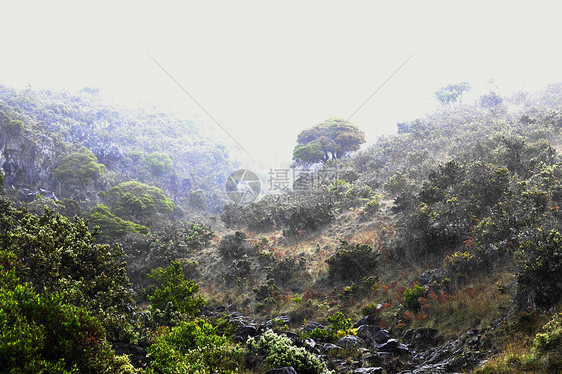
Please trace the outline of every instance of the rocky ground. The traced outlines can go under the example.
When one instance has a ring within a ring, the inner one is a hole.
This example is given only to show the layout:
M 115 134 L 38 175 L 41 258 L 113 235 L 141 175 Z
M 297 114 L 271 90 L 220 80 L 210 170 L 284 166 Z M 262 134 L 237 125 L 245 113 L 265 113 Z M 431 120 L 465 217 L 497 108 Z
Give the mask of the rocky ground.
M 483 363 L 493 352 L 491 345 L 483 331 L 470 330 L 451 341 L 444 341 L 438 330 L 431 328 L 408 329 L 402 336 L 391 336 L 389 331 L 376 325 L 377 319 L 373 314 L 359 319 L 353 326 L 357 331 L 356 336 L 346 335 L 334 343 L 328 343 L 309 338 L 303 339 L 299 334 L 292 332 L 283 332 L 279 334 L 287 336 L 296 346 L 304 347 L 325 362 L 328 368 L 336 373 L 370 374 L 381 373 L 407 373 L 418 374 L 467 372 Z M 233 305 L 225 310 L 230 321 L 236 328 L 236 339 L 243 344 L 249 337 L 257 337 L 268 329 L 290 322 L 288 316 L 282 316 L 263 322 L 250 320 L 236 310 Z M 310 332 L 321 325 L 314 322 L 309 322 L 300 328 L 302 333 Z M 294 369 L 290 367 L 271 370 L 266 374 L 280 373 L 295 373 Z

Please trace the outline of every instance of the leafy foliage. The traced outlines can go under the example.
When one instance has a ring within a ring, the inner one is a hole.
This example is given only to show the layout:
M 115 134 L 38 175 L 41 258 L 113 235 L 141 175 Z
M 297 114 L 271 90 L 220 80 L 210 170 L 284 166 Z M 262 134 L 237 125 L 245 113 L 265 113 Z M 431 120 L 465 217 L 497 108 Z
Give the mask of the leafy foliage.
M 404 293 L 404 307 L 409 310 L 417 311 L 420 310 L 421 306 L 419 299 L 427 296 L 427 291 L 423 286 L 414 285 L 411 289 L 407 287 Z
M 89 220 L 93 228 L 94 227 L 98 227 L 100 231 L 99 236 L 102 241 L 113 242 L 117 239 L 128 233 L 137 233 L 145 235 L 149 234 L 150 230 L 146 227 L 123 219 L 117 216 L 110 211 L 108 207 L 100 204 L 91 209 L 89 215 Z
M 146 160 L 149 166 L 153 172 L 157 174 L 161 174 L 170 173 L 173 168 L 173 162 L 169 156 L 166 153 L 154 152 L 146 156 Z
M 346 241 L 342 241 L 339 247 L 333 255 L 326 259 L 329 266 L 329 277 L 335 280 L 344 281 L 356 281 L 361 279 L 374 273 L 378 262 L 379 252 L 368 245 L 364 244 L 358 244 L 352 245 Z
M 546 309 L 558 304 L 562 299 L 562 279 L 560 275 L 562 271 L 562 236 L 558 230 L 552 230 L 549 232 L 542 232 L 542 230 L 521 243 L 520 250 L 518 253 L 518 263 L 517 280 L 518 286 L 517 299 L 521 306 L 535 306 L 539 308 Z
M 247 342 L 249 353 L 261 357 L 266 367 L 280 367 L 293 366 L 298 373 L 309 374 L 320 374 L 328 372 L 325 366 L 316 356 L 302 348 L 294 346 L 288 338 L 278 335 L 271 330 L 267 330 L 257 339 L 249 338 Z
M 174 205 L 171 201 L 160 188 L 135 181 L 131 181 L 121 183 L 117 186 L 110 189 L 103 196 L 109 201 L 111 210 L 114 214 L 124 219 L 138 222 L 145 225 L 150 225 L 157 217 L 172 213 Z
M 298 196 L 288 195 L 288 202 L 280 198 L 280 196 L 268 195 L 256 202 L 251 203 L 246 206 L 231 204 L 225 206 L 221 219 L 228 228 L 246 228 L 250 230 L 265 232 L 279 229 L 283 229 L 286 236 L 294 238 L 303 234 L 317 230 L 330 222 L 334 219 L 334 207 L 329 197 L 316 201 L 312 198 L 307 200 L 307 196 Z M 294 196 L 295 202 L 290 201 Z
M 64 181 L 79 181 L 84 185 L 98 178 L 107 171 L 106 166 L 98 162 L 98 160 L 94 153 L 82 145 L 77 151 L 70 154 L 64 158 L 59 166 L 54 171 L 55 175 L 60 179 Z
M 227 338 L 216 333 L 217 328 L 202 320 L 198 320 L 184 322 L 173 328 L 166 327 L 161 330 L 154 343 L 147 349 L 150 356 L 150 369 L 154 369 L 154 372 L 170 374 L 175 373 L 220 374 L 241 372 L 238 369 L 244 366 L 244 352 L 238 347 L 229 345 Z
M 298 143 L 293 152 L 293 159 L 297 165 L 311 165 L 316 163 L 339 159 L 351 152 L 356 151 L 365 141 L 364 133 L 354 125 L 342 119 L 332 118 L 303 131 L 298 135 L 297 142 Z
M 462 93 L 470 90 L 470 86 L 468 82 L 462 82 L 455 84 L 451 84 L 438 90 L 435 94 L 437 99 L 442 105 L 447 106 L 451 104 L 456 102 L 460 98 L 462 98 Z
M 252 249 L 249 243 L 248 243 L 246 234 L 238 230 L 236 233 L 230 234 L 225 235 L 219 244 L 218 249 L 219 254 L 223 257 L 227 259 L 240 259 Z
M 17 260 L 13 253 L 2 251 L 0 255 L 0 324 L 0 360 L 3 370 L 12 373 L 46 372 L 63 374 L 72 373 L 98 373 L 107 372 L 132 373 L 136 371 L 125 361 L 119 360 L 111 350 L 105 339 L 105 333 L 102 325 L 83 308 L 62 303 L 60 296 L 45 291 L 37 293 L 29 283 L 20 284 L 14 268 Z
M 77 218 L 71 223 L 67 218 L 47 212 L 40 217 L 31 214 L 24 210 L 14 210 L 8 207 L 0 216 L 0 246 L 15 254 L 18 259 L 16 269 L 19 276 L 32 284 L 35 290 L 61 293 L 63 302 L 87 307 L 92 310 L 115 308 L 126 312 L 131 302 L 131 294 L 124 264 L 116 260 L 121 253 L 118 247 L 111 248 L 108 244 L 96 244 L 95 237 L 88 229 L 87 221 Z
M 160 286 L 154 289 L 148 297 L 152 304 L 151 307 L 154 310 L 159 309 L 164 311 L 170 302 L 174 310 L 186 315 L 194 315 L 200 312 L 201 307 L 205 305 L 205 301 L 202 296 L 194 296 L 199 290 L 199 285 L 190 280 L 184 280 L 182 264 L 178 261 L 174 261 L 166 268 L 157 268 L 152 270 L 149 277 L 158 282 Z

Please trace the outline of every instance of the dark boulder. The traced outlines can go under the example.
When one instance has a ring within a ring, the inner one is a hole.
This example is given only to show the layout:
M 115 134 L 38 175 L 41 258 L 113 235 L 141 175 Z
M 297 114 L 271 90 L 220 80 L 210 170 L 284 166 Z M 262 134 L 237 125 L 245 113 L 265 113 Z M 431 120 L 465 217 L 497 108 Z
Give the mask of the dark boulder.
M 427 349 L 437 345 L 441 342 L 442 338 L 438 334 L 438 330 L 431 328 L 421 328 L 417 329 L 409 329 L 403 334 L 402 341 L 405 343 L 410 344 L 416 349 Z
M 380 324 L 380 318 L 378 318 L 375 314 L 371 314 L 364 317 L 357 321 L 352 327 L 357 328 L 363 325 L 378 325 L 379 322 Z
M 386 342 L 390 339 L 390 335 L 387 329 L 380 329 L 376 334 L 374 338 L 375 343 L 380 344 L 382 344 Z
M 335 345 L 348 349 L 358 348 L 361 347 L 364 343 L 362 339 L 356 336 L 346 335 L 338 340 Z
M 377 333 L 382 330 L 379 326 L 367 325 L 362 325 L 357 328 L 357 336 L 361 338 L 366 341 L 370 342 L 374 341 L 375 338 Z
M 409 349 L 403 344 L 399 343 L 400 342 L 396 339 L 389 339 L 388 341 L 382 344 L 373 343 L 375 348 L 378 352 L 386 352 L 396 354 L 410 353 Z

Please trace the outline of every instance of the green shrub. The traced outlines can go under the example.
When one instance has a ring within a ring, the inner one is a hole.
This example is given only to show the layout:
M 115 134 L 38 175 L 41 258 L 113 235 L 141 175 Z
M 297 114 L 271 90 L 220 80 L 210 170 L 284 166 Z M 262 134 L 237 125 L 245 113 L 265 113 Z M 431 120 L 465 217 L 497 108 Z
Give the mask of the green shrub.
M 473 276 L 479 269 L 480 262 L 477 256 L 467 251 L 457 251 L 449 255 L 446 255 L 443 261 L 443 266 L 450 278 L 456 281 L 462 281 Z
M 238 231 L 236 233 L 230 234 L 225 235 L 219 244 L 217 249 L 219 253 L 223 258 L 228 259 L 240 259 L 245 255 L 250 253 L 251 247 L 247 240 L 247 237 L 245 233 Z
M 164 328 L 154 343 L 147 350 L 150 358 L 149 373 L 153 372 L 168 374 L 182 373 L 199 374 L 214 374 L 239 373 L 244 366 L 244 352 L 236 346 L 229 345 L 227 338 L 216 334 L 217 328 L 202 320 L 197 320 L 188 322 L 184 322 L 173 328 Z
M 185 234 L 185 242 L 190 249 L 195 250 L 199 250 L 207 246 L 208 246 L 214 235 L 213 229 L 205 224 L 195 223 L 190 226 L 187 230 Z
M 113 242 L 128 233 L 138 233 L 144 235 L 150 234 L 150 230 L 146 227 L 123 219 L 113 214 L 106 206 L 99 204 L 91 209 L 88 217 L 92 227 L 99 227 L 99 237 L 101 241 Z
M 428 291 L 423 287 L 416 285 L 410 289 L 408 286 L 404 292 L 404 307 L 409 310 L 415 311 L 419 311 L 421 307 L 420 303 L 419 298 L 426 297 Z
M 315 356 L 304 348 L 295 347 L 288 338 L 278 335 L 271 330 L 268 330 L 260 336 L 259 339 L 249 338 L 247 342 L 247 346 L 250 354 L 258 356 L 263 363 L 263 367 L 270 368 L 292 366 L 300 374 L 317 374 L 328 373 L 325 365 Z
M 166 174 L 172 171 L 173 167 L 173 162 L 169 156 L 166 153 L 154 152 L 145 157 L 146 160 L 151 170 L 156 174 Z
M 194 294 L 199 291 L 199 285 L 190 280 L 185 280 L 181 263 L 178 261 L 172 261 L 171 265 L 165 268 L 160 267 L 152 270 L 148 277 L 160 283 L 159 287 L 153 289 L 148 298 L 152 303 L 151 308 L 154 312 L 157 309 L 163 310 L 167 307 L 168 303 L 172 303 L 173 309 L 187 315 L 194 315 L 200 312 L 200 308 L 205 305 L 205 301 L 202 296 L 195 297 Z
M 552 320 L 545 324 L 542 329 L 542 332 L 537 334 L 534 340 L 533 349 L 533 353 L 540 355 L 550 352 L 559 351 L 557 352 L 562 353 L 562 313 L 557 313 Z
M 112 213 L 124 219 L 137 222 L 146 225 L 150 225 L 159 216 L 170 214 L 173 212 L 174 204 L 165 194 L 160 188 L 135 181 L 122 182 L 117 186 L 112 188 L 105 193 L 105 199 L 109 202 Z
M 367 202 L 364 207 L 364 211 L 368 212 L 373 213 L 378 211 L 380 207 L 381 197 L 380 195 L 374 195 L 374 196 L 370 198 Z
M 374 315 L 372 314 L 377 314 L 379 310 L 377 302 L 372 302 L 370 303 L 365 305 L 361 308 L 361 312 L 363 316 Z
M 128 309 L 131 298 L 130 286 L 123 263 L 116 261 L 121 252 L 118 247 L 111 248 L 108 244 L 96 244 L 95 235 L 89 231 L 86 221 L 78 218 L 71 222 L 65 217 L 46 212 L 40 218 L 23 210 L 14 210 L 3 213 L 0 217 L 0 248 L 4 248 L 14 253 L 18 257 L 17 275 L 30 282 L 37 291 L 45 289 L 50 292 L 57 292 L 61 294 L 64 302 L 76 305 L 86 306 L 94 310 L 117 307 L 124 311 Z
M 305 337 L 309 337 L 320 340 L 327 341 L 335 341 L 346 335 L 351 335 L 356 336 L 357 330 L 352 327 L 351 319 L 346 317 L 342 312 L 337 312 L 327 317 L 327 321 L 330 322 L 328 326 L 323 328 L 317 327 L 309 334 L 304 334 Z
M 316 231 L 317 230 L 331 222 L 334 218 L 333 204 L 330 202 L 324 202 L 307 205 L 300 205 L 295 207 L 289 211 L 289 219 L 286 226 L 288 228 L 282 231 L 285 237 L 290 237 L 295 238 L 304 234 Z
M 562 278 L 560 275 L 562 272 L 562 236 L 556 229 L 546 233 L 540 229 L 531 236 L 520 244 L 520 249 L 517 254 L 517 285 L 516 300 L 520 308 L 527 306 L 537 306 L 538 308 L 547 309 L 559 303 L 562 299 Z
M 116 357 L 106 340 L 104 329 L 99 321 L 90 315 L 84 308 L 64 304 L 59 296 L 44 291 L 40 293 L 35 292 L 29 283 L 20 284 L 15 272 L 11 267 L 15 266 L 16 256 L 3 250 L 0 254 L 0 332 L 0 360 L 3 372 L 16 373 L 54 373 L 58 374 L 77 373 L 131 373 L 135 371 L 126 360 Z
M 329 328 L 330 328 L 332 332 L 332 336 L 334 340 L 338 339 L 346 335 L 356 335 L 356 330 L 352 328 L 351 318 L 346 318 L 342 312 L 337 312 L 332 315 L 326 318 L 330 324 Z
M 71 181 L 78 180 L 84 184 L 84 185 L 96 179 L 106 172 L 106 166 L 98 162 L 97 157 L 90 150 L 85 147 L 81 147 L 79 150 L 70 154 L 63 159 L 61 163 L 54 171 L 56 177 L 66 181 Z
M 283 234 L 292 238 L 300 236 L 305 233 L 314 231 L 332 221 L 334 217 L 334 208 L 329 196 L 311 193 L 309 200 L 306 195 L 267 195 L 258 201 L 245 206 L 234 204 L 225 205 L 221 218 L 228 228 L 246 228 L 252 231 L 264 232 L 283 229 Z M 292 198 L 296 198 L 296 202 L 289 202 Z M 322 202 L 311 203 L 315 200 L 322 200 Z
M 341 241 L 340 246 L 333 255 L 327 258 L 326 262 L 329 266 L 328 274 L 331 279 L 343 281 L 354 281 L 359 280 L 374 273 L 377 265 L 380 252 L 365 244 L 360 244 L 352 245 L 345 241 Z

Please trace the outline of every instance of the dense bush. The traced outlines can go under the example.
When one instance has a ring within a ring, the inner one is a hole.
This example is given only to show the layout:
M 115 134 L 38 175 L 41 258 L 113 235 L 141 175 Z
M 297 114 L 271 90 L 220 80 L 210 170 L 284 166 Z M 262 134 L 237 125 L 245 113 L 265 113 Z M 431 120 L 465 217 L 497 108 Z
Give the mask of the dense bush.
M 521 243 L 520 250 L 517 254 L 517 261 L 518 267 L 517 274 L 517 285 L 518 285 L 516 298 L 520 308 L 530 306 L 534 306 L 543 309 L 547 309 L 558 304 L 562 299 L 562 277 L 560 276 L 562 272 L 562 236 L 558 230 L 552 230 L 548 233 L 541 230 Z
M 16 373 L 56 373 L 60 374 L 75 373 L 131 373 L 135 372 L 126 359 L 117 358 L 106 341 L 104 329 L 99 321 L 93 317 L 83 308 L 64 304 L 59 296 L 45 291 L 38 293 L 27 283 L 20 283 L 13 268 L 16 264 L 16 256 L 3 250 L 0 254 L 0 332 L 0 360 L 3 372 Z
M 248 349 L 250 354 L 258 356 L 263 363 L 264 368 L 274 368 L 292 366 L 298 373 L 309 374 L 322 374 L 327 372 L 325 365 L 316 357 L 305 349 L 294 346 L 288 338 L 281 336 L 270 330 L 268 330 L 257 339 L 249 338 L 247 342 Z
M 94 181 L 107 171 L 105 165 L 99 163 L 97 158 L 92 151 L 85 147 L 82 147 L 78 150 L 70 154 L 63 159 L 61 163 L 54 171 L 55 176 L 65 182 L 74 181 L 79 181 L 84 185 L 86 185 L 92 181 Z
M 184 279 L 183 269 L 180 261 L 173 261 L 170 266 L 163 268 L 157 268 L 152 270 L 149 277 L 159 283 L 158 287 L 153 288 L 148 297 L 149 301 L 152 303 L 151 308 L 154 312 L 156 309 L 165 310 L 170 302 L 172 306 L 172 309 L 186 315 L 194 315 L 200 312 L 201 307 L 205 306 L 205 301 L 201 295 L 194 297 L 199 290 L 199 285 L 190 280 Z
M 256 202 L 251 203 L 246 206 L 231 204 L 225 206 L 221 219 L 228 228 L 246 228 L 253 231 L 266 232 L 282 228 L 284 235 L 293 238 L 303 234 L 313 232 L 332 221 L 334 217 L 333 197 L 326 194 L 311 191 L 304 195 L 289 194 L 285 195 L 268 195 Z
M 217 328 L 202 320 L 196 320 L 188 322 L 183 322 L 175 327 L 161 330 L 155 341 L 148 349 L 150 361 L 148 373 L 156 373 L 173 374 L 177 373 L 208 374 L 221 374 L 242 372 L 244 365 L 244 353 L 239 347 L 229 345 L 227 337 L 217 335 Z
M 112 213 L 124 219 L 137 222 L 148 226 L 153 225 L 155 220 L 159 217 L 168 215 L 172 213 L 174 206 L 172 202 L 160 188 L 135 181 L 129 181 L 121 183 L 107 191 L 103 196 L 109 202 Z
M 171 172 L 173 168 L 173 162 L 169 156 L 166 153 L 154 152 L 145 157 L 146 161 L 153 172 L 157 174 L 163 174 Z
M 167 224 L 155 234 L 156 237 L 159 242 L 164 243 L 172 242 L 176 246 L 180 247 L 186 250 L 199 250 L 208 246 L 214 236 L 214 230 L 208 225 L 201 223 L 195 223 L 178 220 Z
M 421 307 L 420 298 L 425 298 L 427 295 L 427 291 L 423 286 L 414 285 L 410 290 L 409 286 L 404 292 L 404 302 L 403 304 L 406 309 L 414 311 L 419 311 Z
M 115 242 L 116 240 L 129 233 L 137 233 L 145 235 L 149 234 L 150 230 L 145 226 L 129 221 L 123 219 L 117 216 L 110 211 L 109 208 L 101 204 L 99 204 L 91 209 L 88 216 L 91 226 L 99 228 L 99 233 L 98 235 L 101 241 L 106 242 Z
M 366 244 L 358 244 L 352 245 L 346 241 L 342 241 L 339 247 L 334 254 L 326 259 L 329 266 L 328 274 L 331 279 L 342 281 L 356 281 L 375 273 L 380 253 L 379 251 Z
M 217 249 L 219 253 L 223 258 L 228 259 L 239 259 L 250 252 L 252 247 L 247 240 L 247 237 L 245 233 L 238 231 L 236 233 L 230 234 L 225 235 L 219 244 Z
M 15 254 L 18 259 L 16 270 L 21 278 L 31 283 L 36 291 L 60 292 L 64 301 L 76 305 L 85 306 L 94 310 L 116 307 L 126 312 L 131 301 L 131 292 L 124 264 L 118 261 L 120 254 L 119 248 L 103 244 L 96 244 L 95 235 L 90 232 L 86 221 L 78 218 L 71 223 L 67 218 L 47 212 L 40 217 L 31 214 L 24 210 L 13 210 L 9 208 L 0 217 L 0 246 Z

